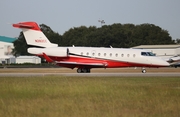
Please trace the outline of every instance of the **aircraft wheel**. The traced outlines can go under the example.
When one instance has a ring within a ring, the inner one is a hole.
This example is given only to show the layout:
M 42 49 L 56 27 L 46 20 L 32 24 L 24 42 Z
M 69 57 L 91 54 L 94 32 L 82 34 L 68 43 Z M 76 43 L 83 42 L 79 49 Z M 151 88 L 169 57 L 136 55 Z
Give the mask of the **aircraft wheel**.
M 90 69 L 88 68 L 78 68 L 77 71 L 77 73 L 90 73 Z
M 90 73 L 90 69 L 87 69 L 87 73 Z
M 87 73 L 87 69 L 85 68 L 83 69 L 82 70 L 83 73 Z
M 82 73 L 82 69 L 80 68 L 78 68 L 77 71 L 77 73 Z
M 90 73 L 90 69 L 88 68 L 83 68 L 82 71 L 84 73 Z
M 146 73 L 146 69 L 142 69 L 142 73 Z

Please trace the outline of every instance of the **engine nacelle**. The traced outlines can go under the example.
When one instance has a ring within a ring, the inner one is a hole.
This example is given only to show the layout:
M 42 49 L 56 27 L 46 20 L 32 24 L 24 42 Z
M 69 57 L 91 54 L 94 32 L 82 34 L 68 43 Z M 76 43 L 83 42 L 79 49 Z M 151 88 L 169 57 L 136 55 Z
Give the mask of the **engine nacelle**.
M 68 48 L 62 47 L 57 47 L 55 48 L 28 48 L 28 53 L 34 54 L 37 55 L 42 55 L 44 53 L 49 56 L 55 56 L 64 57 L 68 56 Z

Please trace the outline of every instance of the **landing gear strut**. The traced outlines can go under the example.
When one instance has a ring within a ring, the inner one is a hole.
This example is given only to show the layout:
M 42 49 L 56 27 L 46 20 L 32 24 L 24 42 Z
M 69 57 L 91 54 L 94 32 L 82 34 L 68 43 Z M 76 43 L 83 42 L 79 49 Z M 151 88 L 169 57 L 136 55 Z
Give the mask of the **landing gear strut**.
M 90 73 L 90 68 L 78 68 L 77 71 L 77 73 Z

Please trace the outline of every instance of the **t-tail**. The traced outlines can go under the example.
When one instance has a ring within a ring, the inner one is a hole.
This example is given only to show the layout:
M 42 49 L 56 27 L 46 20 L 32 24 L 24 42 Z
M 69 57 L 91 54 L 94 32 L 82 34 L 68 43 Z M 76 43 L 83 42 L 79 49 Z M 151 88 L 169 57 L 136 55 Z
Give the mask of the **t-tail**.
M 27 43 L 29 45 L 39 47 L 56 47 L 59 45 L 51 43 L 48 39 L 43 33 L 36 22 L 19 22 L 21 23 L 13 24 L 13 28 L 14 27 L 22 29 L 24 35 Z

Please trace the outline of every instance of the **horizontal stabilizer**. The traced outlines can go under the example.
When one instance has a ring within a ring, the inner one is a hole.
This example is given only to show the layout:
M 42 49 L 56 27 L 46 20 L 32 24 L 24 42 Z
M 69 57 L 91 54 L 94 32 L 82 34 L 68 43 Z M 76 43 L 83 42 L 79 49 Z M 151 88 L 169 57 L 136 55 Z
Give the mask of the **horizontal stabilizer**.
M 13 24 L 13 27 L 22 28 L 26 28 L 30 29 L 34 27 L 30 25 L 17 24 Z
M 30 29 L 36 30 L 40 30 L 39 26 L 34 22 L 19 22 L 21 23 L 13 24 L 11 25 L 16 28 Z

